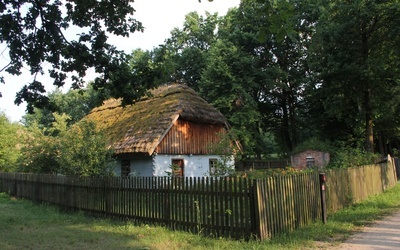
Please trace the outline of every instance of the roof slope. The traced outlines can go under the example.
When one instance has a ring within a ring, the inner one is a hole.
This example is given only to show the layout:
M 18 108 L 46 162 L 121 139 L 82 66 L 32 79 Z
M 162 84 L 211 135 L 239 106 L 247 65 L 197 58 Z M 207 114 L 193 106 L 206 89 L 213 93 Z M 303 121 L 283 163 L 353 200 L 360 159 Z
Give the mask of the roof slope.
M 226 121 L 223 115 L 204 100 L 192 89 L 184 85 L 174 84 L 175 85 L 163 86 L 150 92 L 152 95 L 143 98 L 134 104 L 123 107 L 120 100 L 112 99 L 105 101 L 103 105 L 92 110 L 84 119 L 95 122 L 98 129 L 104 131 L 109 141 L 109 146 L 114 149 L 114 154 L 129 153 L 146 153 L 151 155 L 176 120 L 180 117 L 185 120 L 201 123 L 227 125 Z

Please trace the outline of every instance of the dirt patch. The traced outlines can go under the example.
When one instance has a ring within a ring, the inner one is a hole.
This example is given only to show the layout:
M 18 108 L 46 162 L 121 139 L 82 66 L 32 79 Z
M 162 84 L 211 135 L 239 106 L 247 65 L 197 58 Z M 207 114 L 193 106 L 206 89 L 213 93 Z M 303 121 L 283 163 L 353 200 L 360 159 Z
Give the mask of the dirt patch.
M 355 233 L 345 240 L 339 238 L 337 239 L 332 239 L 332 241 L 324 242 L 316 242 L 315 249 L 324 249 L 347 250 L 363 250 L 386 249 L 384 250 L 400 249 L 400 211 L 390 216 L 385 217 L 382 219 L 370 224 L 370 225 L 363 227 L 360 231 Z

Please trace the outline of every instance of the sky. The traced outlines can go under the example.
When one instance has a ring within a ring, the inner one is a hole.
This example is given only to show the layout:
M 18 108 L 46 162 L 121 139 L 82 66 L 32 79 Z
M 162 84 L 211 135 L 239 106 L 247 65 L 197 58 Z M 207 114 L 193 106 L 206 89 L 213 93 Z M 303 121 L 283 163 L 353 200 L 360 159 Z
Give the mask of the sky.
M 198 0 L 135 0 L 133 6 L 136 11 L 134 17 L 144 25 L 145 29 L 143 33 L 137 32 L 131 34 L 129 38 L 113 37 L 109 37 L 109 42 L 127 53 L 139 48 L 146 50 L 151 50 L 164 42 L 170 36 L 170 32 L 174 27 L 182 28 L 185 15 L 190 12 L 196 11 L 202 15 L 207 11 L 211 13 L 217 12 L 221 16 L 225 15 L 229 8 L 235 7 L 239 6 L 240 0 L 215 0 L 211 2 L 207 0 L 202 0 L 200 4 Z M 4 74 L 6 85 L 0 84 L 0 91 L 3 97 L 0 98 L 0 108 L 12 122 L 19 122 L 25 113 L 26 105 L 22 104 L 18 106 L 14 104 L 15 96 L 18 91 L 27 83 L 29 83 L 34 78 L 25 71 L 22 75 L 18 76 Z M 6 45 L 0 43 L 0 68 L 4 67 L 8 62 L 7 58 Z M 46 90 L 50 91 L 54 90 L 49 77 L 44 76 L 40 78 L 45 84 Z M 90 71 L 85 79 L 86 81 L 93 80 L 94 75 Z

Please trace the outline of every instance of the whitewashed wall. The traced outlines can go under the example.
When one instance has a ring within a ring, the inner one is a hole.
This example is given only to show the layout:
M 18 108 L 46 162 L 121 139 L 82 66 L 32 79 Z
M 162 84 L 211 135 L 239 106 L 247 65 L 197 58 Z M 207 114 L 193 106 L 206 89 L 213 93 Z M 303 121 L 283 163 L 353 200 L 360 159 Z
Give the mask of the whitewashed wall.
M 209 171 L 209 159 L 220 159 L 219 155 L 167 155 L 159 154 L 152 156 L 135 158 L 130 160 L 131 174 L 135 176 L 168 176 L 167 172 L 171 172 L 170 167 L 173 159 L 184 159 L 184 177 L 199 177 L 210 176 Z M 114 172 L 116 176 L 121 176 L 121 161 L 120 158 Z M 228 164 L 234 168 L 234 163 L 233 158 Z
M 130 164 L 131 174 L 135 176 L 149 176 L 149 177 L 153 176 L 153 160 L 151 156 L 147 156 L 149 157 L 135 157 L 134 159 L 130 159 Z M 119 159 L 116 167 L 114 171 L 115 175 L 117 176 L 121 176 L 121 159 Z
M 209 159 L 220 159 L 219 155 L 167 155 L 159 154 L 154 156 L 153 157 L 154 170 L 153 175 L 156 176 L 167 176 L 167 172 L 171 172 L 170 167 L 173 159 L 184 159 L 184 177 L 200 177 L 209 176 Z M 227 164 L 234 166 L 233 160 Z

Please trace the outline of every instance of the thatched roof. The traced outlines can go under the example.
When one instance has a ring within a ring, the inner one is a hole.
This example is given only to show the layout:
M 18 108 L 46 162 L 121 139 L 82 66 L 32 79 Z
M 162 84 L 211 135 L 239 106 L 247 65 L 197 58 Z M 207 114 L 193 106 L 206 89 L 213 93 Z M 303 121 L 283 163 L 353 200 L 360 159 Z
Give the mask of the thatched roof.
M 144 97 L 135 104 L 123 107 L 120 100 L 112 99 L 105 101 L 103 105 L 92 110 L 85 118 L 96 123 L 98 129 L 103 130 L 108 138 L 110 147 L 114 149 L 114 154 L 129 153 L 146 153 L 151 155 L 176 120 L 180 117 L 185 120 L 201 123 L 212 124 L 220 124 L 226 126 L 226 121 L 223 115 L 204 100 L 192 89 L 184 85 L 174 84 L 176 85 L 163 86 L 150 92 L 151 96 Z

